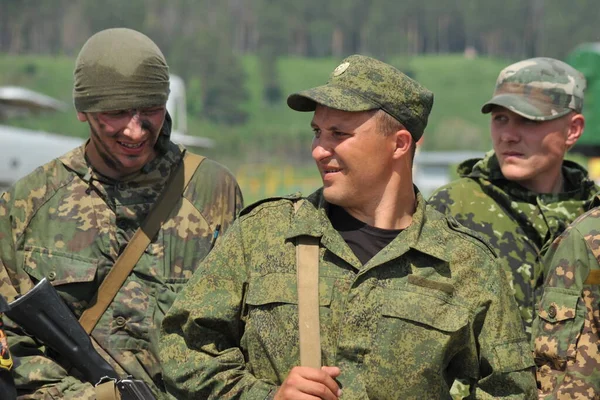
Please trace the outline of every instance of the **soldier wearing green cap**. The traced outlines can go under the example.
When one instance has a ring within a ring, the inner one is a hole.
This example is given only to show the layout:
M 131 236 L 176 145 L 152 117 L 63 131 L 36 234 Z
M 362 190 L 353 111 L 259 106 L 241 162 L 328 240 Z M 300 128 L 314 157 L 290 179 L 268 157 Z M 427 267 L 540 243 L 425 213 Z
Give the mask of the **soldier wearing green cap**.
M 420 399 L 449 398 L 449 388 L 456 377 L 472 382 L 472 396 L 479 398 L 535 399 L 533 361 L 520 321 L 517 307 L 493 252 L 477 235 L 428 206 L 412 182 L 411 168 L 416 140 L 423 134 L 434 101 L 431 92 L 390 65 L 363 55 L 348 56 L 332 73 L 327 84 L 290 95 L 286 103 L 294 110 L 312 112 L 313 155 L 324 186 L 306 198 L 299 195 L 264 200 L 247 207 L 177 298 L 163 322 L 159 346 L 168 392 L 178 399 L 340 399 Z
M 184 158 L 192 157 L 184 147 L 170 141 L 171 118 L 165 108 L 169 92 L 169 69 L 161 51 L 146 35 L 129 29 L 118 28 L 101 31 L 88 39 L 78 56 L 75 67 L 73 96 L 78 119 L 85 122 L 91 136 L 85 144 L 41 167 L 18 182 L 0 197 L 0 294 L 10 301 L 27 292 L 42 278 L 48 279 L 77 317 L 96 304 L 100 287 L 168 185 L 183 170 Z M 212 247 L 217 233 L 228 228 L 242 206 L 242 198 L 237 182 L 226 168 L 205 158 L 198 166 L 189 170 L 189 184 L 169 186 L 174 192 L 174 206 L 159 210 L 162 222 L 137 261 L 131 262 L 132 269 L 90 332 L 100 353 L 122 377 L 128 376 L 145 381 L 158 399 L 165 396 L 157 346 L 158 330 L 163 317 L 177 294 Z M 26 332 L 7 320 L 8 341 L 14 360 L 13 374 L 20 395 L 28 399 L 96 399 L 95 389 L 56 352 L 43 346 L 30 332 Z
M 483 105 L 481 112 L 491 114 L 491 133 L 493 148 L 483 159 L 467 160 L 458 167 L 459 179 L 437 190 L 428 201 L 436 208 L 453 217 L 461 224 L 480 233 L 494 247 L 511 282 L 511 291 L 516 298 L 527 334 L 531 336 L 531 326 L 543 282 L 543 256 L 551 242 L 578 216 L 587 210 L 598 188 L 588 176 L 587 171 L 577 163 L 563 159 L 566 153 L 576 142 L 583 133 L 585 122 L 582 111 L 586 81 L 581 73 L 563 62 L 549 58 L 533 58 L 516 63 L 503 69 L 499 75 L 492 99 Z

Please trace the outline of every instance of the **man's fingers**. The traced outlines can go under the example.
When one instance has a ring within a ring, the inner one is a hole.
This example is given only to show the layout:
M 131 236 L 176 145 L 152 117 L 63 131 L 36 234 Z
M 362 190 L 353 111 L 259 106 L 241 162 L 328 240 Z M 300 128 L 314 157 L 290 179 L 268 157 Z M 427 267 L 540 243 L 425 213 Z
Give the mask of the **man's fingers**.
M 326 385 L 322 383 L 309 380 L 303 380 L 297 387 L 298 390 L 303 393 L 309 395 L 314 396 L 319 399 L 326 400 L 338 400 L 337 391 L 340 389 L 336 389 L 333 391 Z
M 335 378 L 339 376 L 341 372 L 341 371 L 338 367 L 328 366 L 323 366 L 322 365 L 321 370 L 327 373 L 330 377 Z
M 340 370 L 338 367 L 334 367 L 324 366 L 319 370 L 311 368 L 304 370 L 303 368 L 302 373 L 308 374 L 303 376 L 309 380 L 320 383 L 326 386 L 329 390 L 336 398 L 341 395 L 341 391 L 337 383 L 334 378 L 340 375 Z
M 303 395 L 313 396 L 319 399 L 326 400 L 337 400 L 341 393 L 340 388 L 333 378 L 339 375 L 339 368 L 335 367 L 323 367 L 326 369 L 317 369 L 305 367 L 294 367 L 291 371 L 278 392 L 277 399 L 306 398 Z M 298 396 L 301 392 L 302 396 Z

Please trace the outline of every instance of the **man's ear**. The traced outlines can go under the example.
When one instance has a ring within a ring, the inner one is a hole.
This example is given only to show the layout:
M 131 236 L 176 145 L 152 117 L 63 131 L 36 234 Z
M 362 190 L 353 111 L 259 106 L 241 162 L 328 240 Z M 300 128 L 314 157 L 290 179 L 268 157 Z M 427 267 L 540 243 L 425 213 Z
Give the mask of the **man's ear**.
M 396 144 L 396 148 L 394 152 L 394 158 L 399 158 L 409 153 L 410 151 L 412 140 L 413 140 L 410 132 L 404 129 L 398 131 L 394 134 L 396 139 L 395 144 Z
M 77 118 L 80 122 L 84 122 L 88 121 L 88 118 L 86 113 L 81 112 L 77 112 Z
M 570 149 L 581 136 L 583 133 L 585 125 L 585 119 L 583 115 L 578 113 L 575 113 L 571 115 L 569 123 L 568 132 L 566 140 L 566 144 Z

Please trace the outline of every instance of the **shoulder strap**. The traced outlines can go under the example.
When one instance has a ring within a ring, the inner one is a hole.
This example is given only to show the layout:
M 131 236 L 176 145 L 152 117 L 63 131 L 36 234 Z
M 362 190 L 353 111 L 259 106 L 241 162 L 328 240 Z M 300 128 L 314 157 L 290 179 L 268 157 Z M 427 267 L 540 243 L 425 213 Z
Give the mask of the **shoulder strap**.
M 84 311 L 79 320 L 86 332 L 90 334 L 103 314 L 109 306 L 147 247 L 164 222 L 184 191 L 196 170 L 204 159 L 204 157 L 186 152 L 183 161 L 172 174 L 167 185 L 154 205 L 142 225 L 138 229 L 115 263 L 98 289 L 96 302 Z
M 315 368 L 321 368 L 321 355 L 319 309 L 319 244 L 318 239 L 310 236 L 299 236 L 296 248 L 296 258 L 298 302 L 299 341 L 300 351 L 300 365 Z M 299 209 L 304 200 L 294 202 L 295 213 Z
M 584 284 L 589 285 L 600 285 L 600 270 L 591 270 Z
M 105 382 L 97 384 L 95 387 L 96 400 L 121 400 L 121 396 L 118 388 L 116 384 L 115 380 L 110 379 Z

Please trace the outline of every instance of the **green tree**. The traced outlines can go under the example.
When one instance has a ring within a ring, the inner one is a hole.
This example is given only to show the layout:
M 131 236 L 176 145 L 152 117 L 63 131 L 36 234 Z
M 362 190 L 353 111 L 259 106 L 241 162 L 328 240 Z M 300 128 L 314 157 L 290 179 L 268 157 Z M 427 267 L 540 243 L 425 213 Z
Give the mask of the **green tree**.
M 226 4 L 219 2 L 212 3 L 207 1 L 189 4 L 186 10 L 187 16 L 180 28 L 182 36 L 177 39 L 170 48 L 168 59 L 174 73 L 180 74 L 188 82 L 193 82 L 194 86 L 187 89 L 194 89 L 199 86 L 198 98 L 201 99 L 201 107 L 195 100 L 189 101 L 189 113 L 200 112 L 199 116 L 220 124 L 236 125 L 246 123 L 248 115 L 241 105 L 248 100 L 249 95 L 245 85 L 246 79 L 246 74 L 238 56 L 233 53 L 231 43 L 231 38 L 227 30 L 222 28 L 229 26 L 230 22 Z M 193 30 L 187 24 L 193 20 L 197 21 Z M 193 99 L 195 94 L 188 90 L 188 99 Z M 189 30 L 192 34 L 185 34 Z
M 598 22 L 600 15 L 597 0 L 579 0 L 567 3 L 568 5 L 561 1 L 555 0 L 545 0 L 541 11 L 542 17 L 542 22 L 540 28 L 540 55 L 545 55 L 562 59 L 579 44 L 586 42 L 595 42 L 600 41 L 600 36 L 598 32 Z
M 257 4 L 259 27 L 259 37 L 258 46 L 259 64 L 263 87 L 262 97 L 265 102 L 271 105 L 280 103 L 282 96 L 282 90 L 280 84 L 279 75 L 277 69 L 277 59 L 278 55 L 285 54 L 287 49 L 288 27 L 285 20 L 287 2 L 276 0 L 259 0 Z
M 83 10 L 83 15 L 87 21 L 92 33 L 105 29 L 115 27 L 126 27 L 144 32 L 145 31 L 146 9 L 146 4 L 144 0 L 130 0 L 126 1 L 116 0 L 90 1 L 86 0 Z

